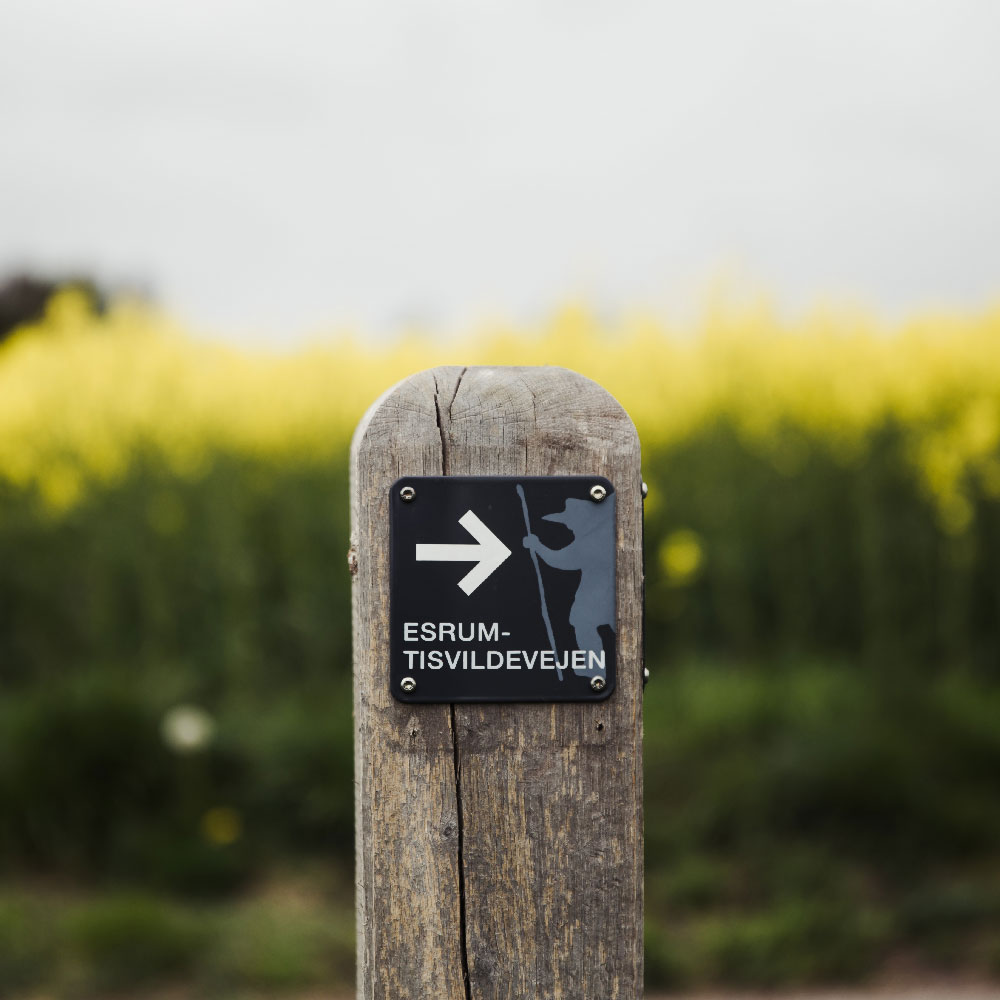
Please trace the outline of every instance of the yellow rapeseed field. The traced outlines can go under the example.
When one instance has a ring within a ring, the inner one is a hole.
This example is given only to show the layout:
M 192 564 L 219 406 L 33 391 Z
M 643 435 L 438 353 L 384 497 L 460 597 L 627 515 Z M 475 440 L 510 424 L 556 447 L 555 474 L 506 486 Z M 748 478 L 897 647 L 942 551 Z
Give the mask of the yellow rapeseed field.
M 719 416 L 733 421 L 747 442 L 791 475 L 803 456 L 781 429 L 796 428 L 804 441 L 820 435 L 846 463 L 862 453 L 867 432 L 888 418 L 907 428 L 909 455 L 950 530 L 961 531 L 971 515 L 962 487 L 968 475 L 979 477 L 989 494 L 1000 495 L 1000 309 L 975 316 L 925 315 L 889 331 L 863 315 L 817 314 L 788 325 L 767 309 L 709 311 L 695 330 L 671 330 L 650 317 L 636 316 L 606 328 L 583 307 L 566 308 L 536 329 L 491 328 L 457 341 L 414 335 L 381 345 L 345 338 L 287 353 L 240 350 L 191 335 L 156 310 L 122 303 L 104 317 L 92 316 L 82 298 L 67 292 L 53 301 L 44 319 L 0 347 L 0 476 L 17 486 L 36 487 L 54 515 L 71 507 L 93 482 L 107 484 L 122 476 L 136 447 L 153 447 L 180 476 L 196 476 L 216 449 L 266 456 L 341 453 L 358 418 L 379 393 L 403 376 L 437 364 L 560 364 L 600 380 L 630 411 L 647 447 L 669 445 Z

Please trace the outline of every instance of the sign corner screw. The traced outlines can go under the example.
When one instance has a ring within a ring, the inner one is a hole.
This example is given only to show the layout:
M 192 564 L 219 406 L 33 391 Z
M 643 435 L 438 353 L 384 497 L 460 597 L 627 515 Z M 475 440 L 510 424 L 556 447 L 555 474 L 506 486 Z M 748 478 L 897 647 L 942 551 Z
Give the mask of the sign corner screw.
M 603 690 L 606 685 L 605 678 L 598 676 L 591 677 L 590 685 L 593 690 L 598 692 Z
M 400 489 L 400 498 L 405 502 L 412 502 L 416 496 L 416 492 L 413 486 L 405 486 Z
M 607 491 L 605 487 L 599 484 L 596 484 L 590 488 L 590 497 L 596 502 L 600 502 L 604 500 L 607 495 Z
M 406 693 L 412 693 L 416 688 L 416 681 L 411 677 L 405 677 L 401 680 L 400 685 L 401 689 Z

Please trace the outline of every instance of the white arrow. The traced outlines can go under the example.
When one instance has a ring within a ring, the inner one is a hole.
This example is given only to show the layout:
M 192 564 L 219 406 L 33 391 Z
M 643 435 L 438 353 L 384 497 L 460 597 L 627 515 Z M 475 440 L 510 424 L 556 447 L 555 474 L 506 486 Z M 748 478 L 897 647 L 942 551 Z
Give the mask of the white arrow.
M 416 561 L 475 562 L 479 563 L 457 584 L 467 595 L 471 595 L 512 553 L 507 547 L 470 509 L 459 519 L 459 523 L 475 538 L 478 544 L 416 544 Z

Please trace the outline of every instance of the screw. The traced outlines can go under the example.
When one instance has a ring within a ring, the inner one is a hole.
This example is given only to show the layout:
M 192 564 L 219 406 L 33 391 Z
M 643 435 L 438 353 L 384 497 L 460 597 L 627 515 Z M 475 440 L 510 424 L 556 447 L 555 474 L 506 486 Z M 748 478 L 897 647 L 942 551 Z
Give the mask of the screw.
M 643 688 L 649 680 L 650 676 L 650 672 L 648 668 L 644 668 L 643 673 Z
M 647 498 L 648 492 L 648 485 L 645 481 L 641 481 L 641 494 L 643 499 Z
M 400 497 L 405 502 L 412 502 L 416 496 L 416 490 L 411 486 L 403 486 L 400 491 Z
M 604 678 L 599 676 L 595 676 L 591 678 L 590 685 L 593 690 L 598 692 L 604 689 L 606 685 Z
M 406 693 L 412 693 L 416 688 L 416 681 L 411 677 L 405 677 L 401 680 L 400 685 L 401 689 Z
M 601 502 L 607 495 L 607 490 L 602 485 L 596 484 L 590 490 L 590 497 L 596 502 Z

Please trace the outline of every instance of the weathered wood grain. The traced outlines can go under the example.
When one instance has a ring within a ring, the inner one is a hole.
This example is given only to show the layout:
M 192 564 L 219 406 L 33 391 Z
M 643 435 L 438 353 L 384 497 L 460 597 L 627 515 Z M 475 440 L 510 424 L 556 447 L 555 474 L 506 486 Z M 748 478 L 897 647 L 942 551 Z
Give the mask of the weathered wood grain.
M 632 423 L 616 401 L 598 385 L 562 368 L 445 368 L 422 373 L 397 385 L 374 404 L 357 429 L 352 449 L 352 568 L 354 584 L 355 742 L 357 854 L 358 996 L 364 1000 L 612 1000 L 642 997 L 642 806 L 641 491 L 639 443 Z M 593 703 L 404 706 L 389 693 L 389 487 L 400 475 L 604 475 L 617 489 L 618 674 L 616 690 L 609 700 Z

